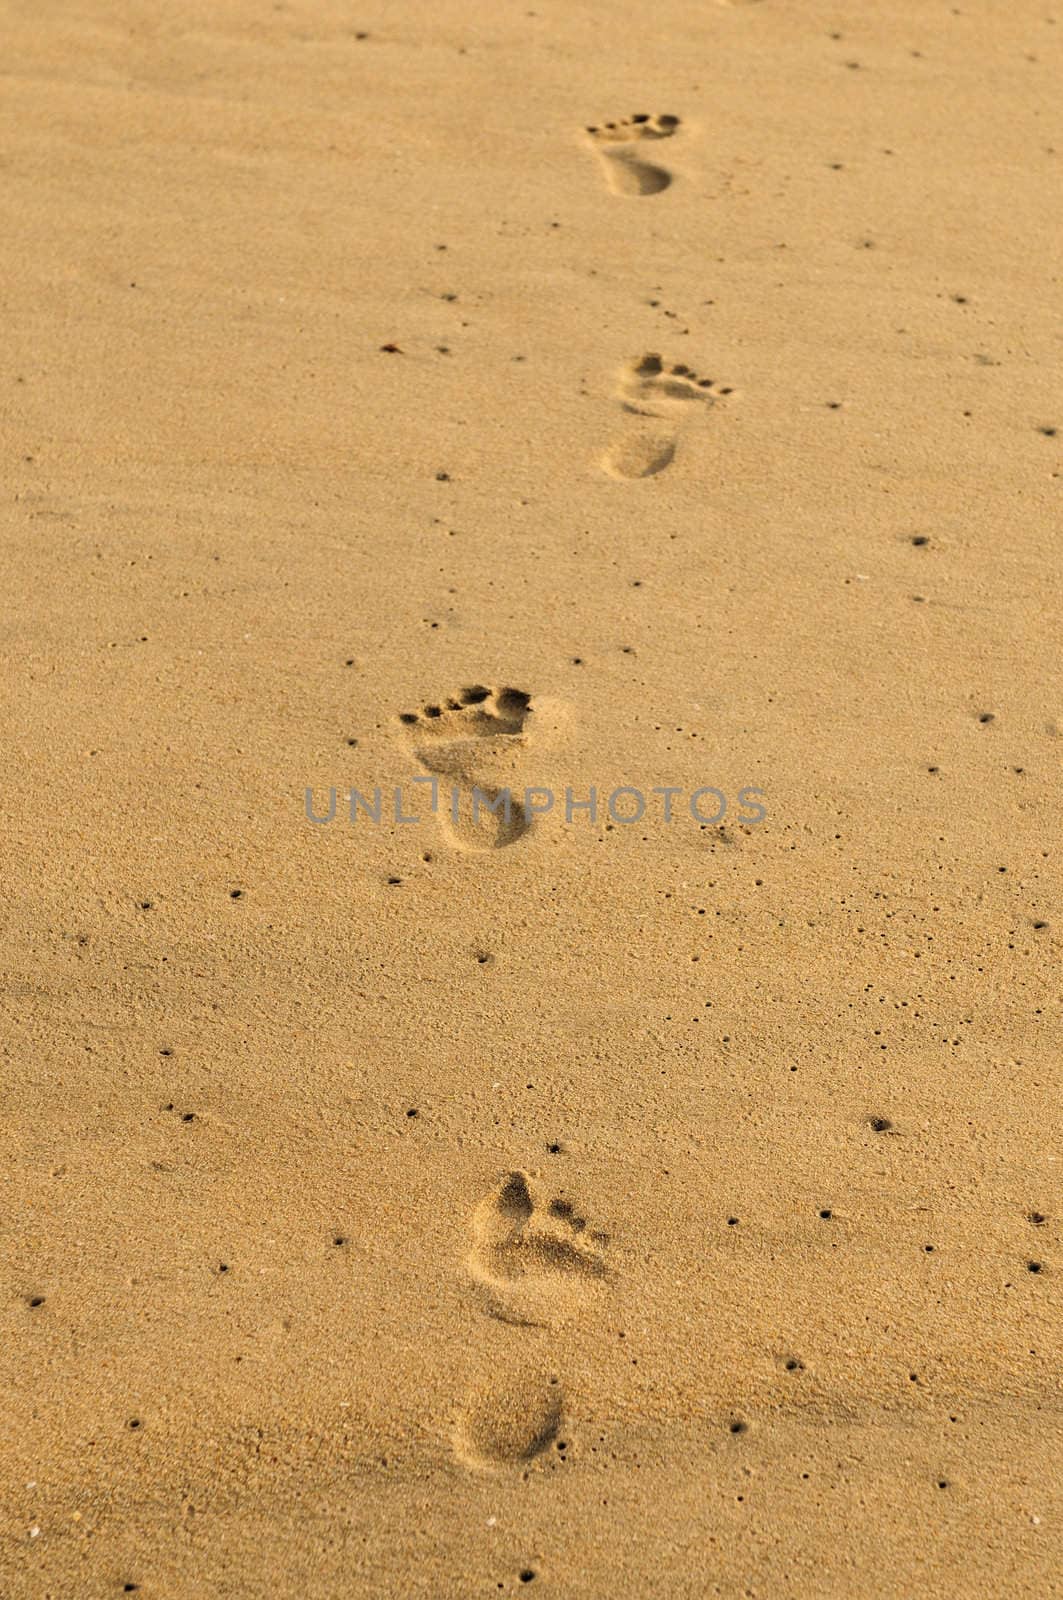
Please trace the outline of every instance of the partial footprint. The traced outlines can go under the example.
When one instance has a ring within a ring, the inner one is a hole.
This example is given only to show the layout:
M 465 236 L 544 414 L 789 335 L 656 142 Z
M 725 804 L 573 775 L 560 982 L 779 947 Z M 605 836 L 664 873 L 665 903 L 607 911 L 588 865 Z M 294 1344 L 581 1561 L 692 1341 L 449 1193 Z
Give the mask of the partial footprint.
M 517 788 L 518 767 L 526 742 L 526 724 L 531 714 L 531 696 L 516 688 L 494 689 L 474 684 L 438 703 L 430 703 L 415 713 L 401 713 L 399 720 L 418 762 L 437 782 L 433 787 L 438 818 L 445 836 L 458 848 L 485 850 L 513 844 L 532 826 L 519 797 L 524 788 Z
M 644 158 L 647 143 L 672 137 L 680 127 L 680 119 L 672 115 L 652 116 L 641 113 L 623 121 L 590 126 L 586 130 L 598 155 L 602 159 L 608 184 L 615 193 L 634 197 L 654 195 L 669 187 L 673 175 L 665 168 Z
M 625 479 L 635 479 L 653 476 L 665 469 L 675 457 L 676 436 L 667 429 L 626 430 L 609 448 L 602 459 L 602 467 L 613 476 Z
M 599 1247 L 608 1242 L 606 1234 L 588 1229 L 588 1223 L 567 1200 L 536 1198 L 526 1173 L 511 1173 L 478 1207 L 471 1224 L 474 1243 L 468 1265 L 473 1278 L 496 1288 L 528 1281 L 547 1288 L 552 1277 L 605 1278 L 605 1262 Z
M 474 1391 L 467 1397 L 459 1416 L 454 1440 L 456 1453 L 467 1465 L 479 1467 L 501 1467 L 527 1464 L 550 1448 L 558 1438 L 563 1418 L 562 1392 L 557 1378 L 519 1370 L 507 1377 L 497 1378 L 488 1386 Z
M 670 464 L 675 455 L 683 424 L 698 404 L 709 405 L 734 391 L 730 386 L 717 386 L 712 379 L 700 377 L 684 364 L 676 364 L 666 369 L 659 354 L 650 353 L 629 363 L 623 370 L 619 392 L 624 413 L 641 420 L 625 428 L 601 458 L 602 468 L 614 476 L 626 479 L 643 478 L 657 474 Z

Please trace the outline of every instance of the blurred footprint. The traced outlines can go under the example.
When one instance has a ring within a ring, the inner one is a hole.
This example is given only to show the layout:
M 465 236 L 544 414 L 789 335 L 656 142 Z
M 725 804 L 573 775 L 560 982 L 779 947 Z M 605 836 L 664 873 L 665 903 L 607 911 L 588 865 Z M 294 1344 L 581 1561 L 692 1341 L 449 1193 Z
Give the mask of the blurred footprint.
M 543 1375 L 517 1361 L 511 1370 L 498 1373 L 491 1382 L 470 1391 L 460 1409 L 454 1436 L 455 1451 L 460 1461 L 469 1466 L 492 1468 L 526 1465 L 549 1449 L 557 1440 L 563 1417 L 562 1389 L 556 1377 Z
M 586 130 L 596 151 L 603 163 L 606 179 L 612 191 L 621 195 L 639 197 L 657 194 L 671 185 L 673 175 L 664 167 L 645 158 L 646 143 L 671 138 L 680 126 L 680 119 L 672 115 L 650 116 L 646 114 L 637 114 L 623 121 L 589 126 Z

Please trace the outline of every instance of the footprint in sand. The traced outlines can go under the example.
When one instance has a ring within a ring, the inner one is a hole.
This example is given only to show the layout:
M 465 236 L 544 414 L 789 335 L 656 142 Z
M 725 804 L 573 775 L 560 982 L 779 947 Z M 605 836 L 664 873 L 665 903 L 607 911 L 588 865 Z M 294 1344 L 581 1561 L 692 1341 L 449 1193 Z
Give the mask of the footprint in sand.
M 480 1204 L 472 1220 L 473 1248 L 467 1262 L 468 1272 L 484 1295 L 486 1311 L 501 1321 L 529 1325 L 547 1325 L 566 1309 L 570 1298 L 568 1291 L 608 1275 L 602 1251 L 609 1237 L 599 1230 L 588 1229 L 587 1221 L 566 1198 L 538 1198 L 527 1174 L 515 1170 Z
M 607 181 L 613 192 L 622 195 L 639 197 L 657 194 L 670 186 L 673 176 L 666 168 L 645 158 L 648 142 L 664 140 L 675 135 L 680 126 L 680 119 L 673 115 L 652 116 L 641 113 L 622 121 L 589 126 L 586 131 L 603 164 Z
M 511 1281 L 557 1273 L 577 1273 L 593 1277 L 605 1276 L 605 1265 L 597 1248 L 607 1237 L 599 1232 L 587 1233 L 587 1220 L 577 1214 L 572 1205 L 563 1199 L 535 1200 L 528 1175 L 520 1171 L 510 1173 L 497 1190 L 487 1197 L 473 1217 L 475 1247 L 469 1263 L 472 1270 L 490 1282 Z
M 519 1466 L 529 1463 L 549 1449 L 558 1440 L 563 1418 L 563 1396 L 557 1376 L 517 1370 L 469 1393 L 460 1411 L 454 1437 L 455 1452 L 466 1465 L 477 1467 Z
M 631 362 L 624 368 L 619 391 L 624 414 L 641 420 L 627 426 L 602 457 L 601 466 L 612 475 L 625 479 L 644 478 L 661 472 L 673 460 L 684 423 L 698 406 L 711 405 L 734 391 L 731 387 L 717 385 L 712 379 L 700 377 L 685 365 L 676 364 L 666 368 L 658 354 L 649 353 Z
M 420 711 L 400 714 L 399 721 L 415 757 L 426 773 L 439 780 L 433 788 L 440 825 L 447 839 L 458 848 L 481 851 L 511 845 L 532 825 L 518 797 L 523 791 L 515 781 L 526 742 L 526 725 L 531 714 L 531 696 L 523 690 L 472 685 L 439 702 L 425 705 Z
M 609 1241 L 606 1233 L 592 1229 L 567 1199 L 540 1195 L 525 1172 L 510 1172 L 477 1208 L 472 1220 L 473 1248 L 465 1264 L 490 1316 L 514 1326 L 540 1328 L 555 1324 L 565 1303 L 573 1313 L 581 1309 L 576 1302 L 585 1298 L 592 1281 L 608 1277 L 602 1251 Z M 454 1438 L 455 1453 L 467 1465 L 477 1467 L 526 1466 L 554 1446 L 563 1454 L 568 1442 L 560 1438 L 564 1412 L 563 1389 L 557 1376 L 543 1371 L 521 1346 L 508 1370 L 504 1362 L 487 1382 L 470 1390 L 459 1413 Z

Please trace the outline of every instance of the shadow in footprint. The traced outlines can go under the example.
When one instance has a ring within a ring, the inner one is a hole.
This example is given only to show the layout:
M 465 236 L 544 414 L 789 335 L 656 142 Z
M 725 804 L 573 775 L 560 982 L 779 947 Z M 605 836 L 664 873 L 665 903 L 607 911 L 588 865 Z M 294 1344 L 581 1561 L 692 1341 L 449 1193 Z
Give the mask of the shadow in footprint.
M 672 183 L 672 174 L 664 167 L 645 158 L 645 149 L 650 142 L 663 140 L 674 136 L 680 126 L 680 118 L 670 115 L 651 116 L 642 112 L 622 121 L 589 126 L 586 131 L 596 152 L 602 160 L 608 185 L 613 192 L 624 196 L 643 197 L 660 193 Z
M 518 1370 L 487 1387 L 471 1392 L 461 1409 L 454 1436 L 455 1452 L 466 1465 L 490 1468 L 525 1465 L 554 1445 L 560 1431 L 563 1417 L 563 1396 L 556 1378 Z

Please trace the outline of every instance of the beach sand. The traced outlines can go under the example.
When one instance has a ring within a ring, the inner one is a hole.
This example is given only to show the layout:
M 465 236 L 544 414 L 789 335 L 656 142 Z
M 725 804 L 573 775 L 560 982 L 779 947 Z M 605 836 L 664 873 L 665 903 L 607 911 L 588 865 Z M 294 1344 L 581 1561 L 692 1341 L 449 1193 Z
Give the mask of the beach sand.
M 1061 454 L 1059 216 L 1063 13 L 1051 0 L 603 4 L 207 3 L 38 6 L 6 6 L 2 150 L 4 533 L 2 1010 L 4 1169 L 0 1593 L 6 1598 L 393 1597 L 1044 1597 L 1063 1593 L 1060 1085 Z M 541 792 L 472 823 L 471 789 Z

